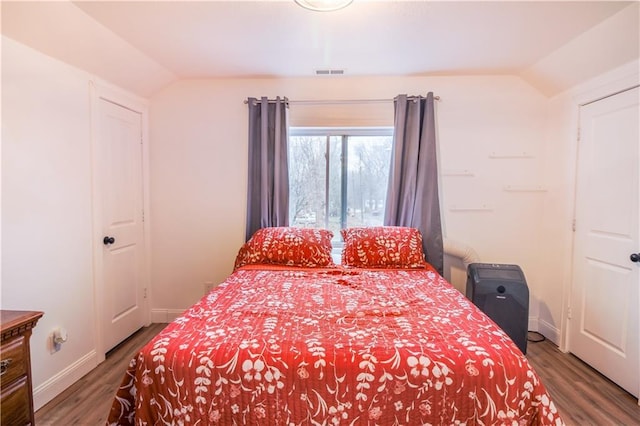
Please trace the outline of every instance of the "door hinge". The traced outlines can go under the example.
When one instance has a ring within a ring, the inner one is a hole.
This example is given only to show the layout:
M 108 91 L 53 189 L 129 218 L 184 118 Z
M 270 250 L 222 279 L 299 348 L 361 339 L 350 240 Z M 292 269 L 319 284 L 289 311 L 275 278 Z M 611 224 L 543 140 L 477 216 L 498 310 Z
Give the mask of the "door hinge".
M 146 299 L 147 297 L 147 290 L 146 286 L 143 290 L 143 298 Z
M 576 230 L 576 221 L 577 220 L 573 219 L 572 224 L 572 231 L 575 232 Z
M 572 319 L 572 312 L 571 307 L 567 307 L 567 319 Z

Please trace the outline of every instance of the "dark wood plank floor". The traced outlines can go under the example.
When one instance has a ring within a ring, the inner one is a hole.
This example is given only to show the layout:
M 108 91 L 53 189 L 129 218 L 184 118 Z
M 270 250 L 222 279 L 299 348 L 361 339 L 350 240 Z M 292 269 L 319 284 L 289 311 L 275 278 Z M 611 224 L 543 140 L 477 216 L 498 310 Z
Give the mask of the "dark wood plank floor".
M 598 426 L 621 425 L 640 425 L 640 408 L 638 400 L 592 368 L 573 355 L 560 352 L 554 344 L 546 340 L 539 343 L 529 342 L 527 349 L 527 357 L 541 378 L 567 425 L 594 425 Z
M 536 343 L 529 342 L 526 355 L 546 386 L 567 425 L 593 425 L 598 426 L 621 425 L 631 426 L 640 425 L 640 408 L 637 404 L 637 400 L 629 394 L 572 355 L 561 353 L 553 343 L 546 341 Z M 142 329 L 111 352 L 103 363 L 53 400 L 36 412 L 36 426 L 80 425 L 85 426 L 104 425 L 115 393 L 130 360 L 141 347 L 166 326 L 164 324 L 155 324 Z

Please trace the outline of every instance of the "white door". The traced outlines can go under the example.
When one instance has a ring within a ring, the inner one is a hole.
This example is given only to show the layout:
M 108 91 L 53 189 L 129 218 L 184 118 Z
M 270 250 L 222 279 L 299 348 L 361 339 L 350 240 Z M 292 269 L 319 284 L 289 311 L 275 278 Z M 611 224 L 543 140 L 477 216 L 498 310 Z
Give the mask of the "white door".
M 144 325 L 144 300 L 146 296 L 143 279 L 144 251 L 142 150 L 142 118 L 141 114 L 101 98 L 98 102 L 99 113 L 98 144 L 100 152 L 97 167 L 100 178 L 101 208 L 103 227 L 103 240 L 98 243 L 102 244 L 103 292 L 102 310 L 103 314 L 102 327 L 104 350 L 108 351 Z
M 577 185 L 572 290 L 571 294 L 569 347 L 572 352 L 633 395 L 638 397 L 640 388 L 639 329 L 639 308 L 640 264 L 633 255 L 640 252 L 639 206 L 640 182 L 639 88 L 634 88 L 583 106 L 580 110 L 580 137 L 578 145 Z

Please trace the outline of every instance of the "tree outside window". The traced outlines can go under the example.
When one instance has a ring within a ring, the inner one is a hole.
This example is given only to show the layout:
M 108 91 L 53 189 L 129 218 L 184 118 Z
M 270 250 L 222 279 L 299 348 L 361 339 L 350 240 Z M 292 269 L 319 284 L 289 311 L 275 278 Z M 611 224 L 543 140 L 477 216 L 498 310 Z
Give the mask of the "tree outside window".
M 392 128 L 351 128 L 347 129 L 319 128 L 293 128 L 291 132 L 289 142 L 290 218 L 291 226 L 325 228 L 334 231 L 334 243 L 340 243 L 340 229 L 347 227 L 378 226 L 383 224 L 383 220 L 392 145 Z

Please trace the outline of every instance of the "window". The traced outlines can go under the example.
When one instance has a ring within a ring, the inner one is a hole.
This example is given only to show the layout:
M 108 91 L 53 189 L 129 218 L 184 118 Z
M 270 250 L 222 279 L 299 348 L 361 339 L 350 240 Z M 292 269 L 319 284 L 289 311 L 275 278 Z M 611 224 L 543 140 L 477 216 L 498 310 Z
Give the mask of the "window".
M 347 227 L 383 225 L 383 220 L 391 154 L 393 128 L 290 128 L 289 150 L 290 224 L 294 226 L 326 228 L 334 231 L 334 242 L 340 242 L 340 229 Z

